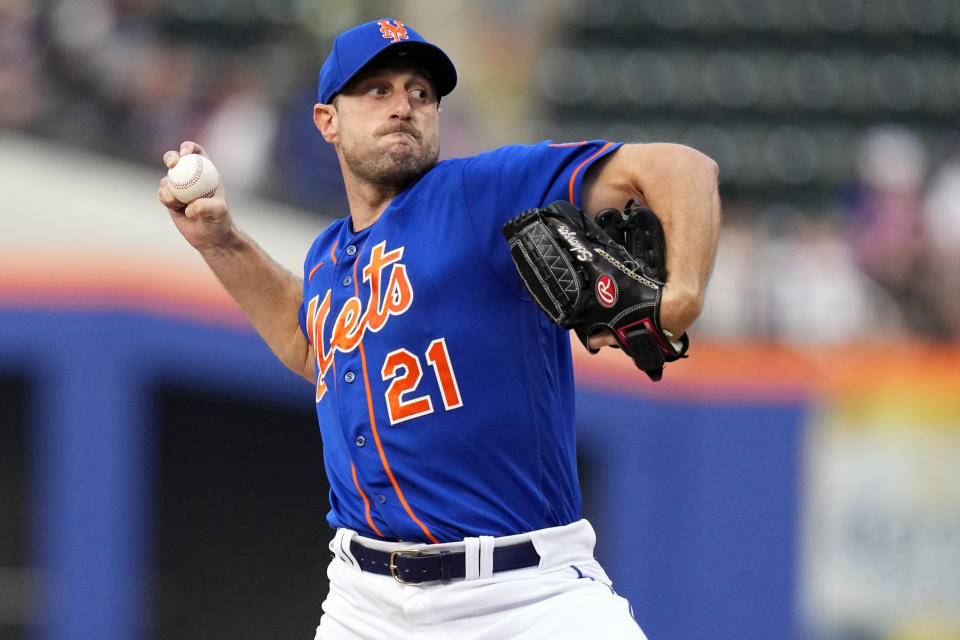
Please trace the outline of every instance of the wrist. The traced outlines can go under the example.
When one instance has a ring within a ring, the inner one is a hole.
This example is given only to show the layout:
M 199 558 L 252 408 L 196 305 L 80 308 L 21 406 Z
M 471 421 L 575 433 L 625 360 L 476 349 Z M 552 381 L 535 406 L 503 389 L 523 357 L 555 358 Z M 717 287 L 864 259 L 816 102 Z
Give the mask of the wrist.
M 246 239 L 236 228 L 232 227 L 210 238 L 202 244 L 195 247 L 203 259 L 208 262 L 224 260 L 236 255 L 243 251 Z
M 691 324 L 696 320 L 702 309 L 702 298 L 697 291 L 670 283 L 664 286 L 661 298 L 659 316 L 660 326 L 663 331 L 669 333 L 674 340 L 679 339 Z

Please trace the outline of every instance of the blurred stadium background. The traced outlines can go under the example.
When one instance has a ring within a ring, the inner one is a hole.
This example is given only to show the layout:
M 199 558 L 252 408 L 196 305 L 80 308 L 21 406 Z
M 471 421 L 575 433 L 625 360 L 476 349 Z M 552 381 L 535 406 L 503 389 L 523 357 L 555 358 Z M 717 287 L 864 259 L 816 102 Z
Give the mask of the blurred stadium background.
M 502 0 L 430 2 L 422 0 L 0 0 L 0 639 L 311 638 L 325 591 L 326 488 L 308 386 L 276 363 L 155 202 L 163 151 L 188 138 L 204 142 L 225 178 L 235 217 L 282 263 L 297 271 L 310 240 L 329 220 L 347 213 L 335 157 L 311 126 L 315 76 L 338 30 L 386 15 L 406 21 L 443 47 L 457 63 L 461 84 L 443 104 L 442 155 L 466 155 L 506 143 L 593 138 L 690 143 L 719 161 L 725 218 L 717 266 L 689 360 L 654 386 L 613 356 L 578 356 L 581 463 L 587 513 L 601 533 L 598 555 L 652 639 L 941 640 L 960 637 L 960 3 L 951 0 Z

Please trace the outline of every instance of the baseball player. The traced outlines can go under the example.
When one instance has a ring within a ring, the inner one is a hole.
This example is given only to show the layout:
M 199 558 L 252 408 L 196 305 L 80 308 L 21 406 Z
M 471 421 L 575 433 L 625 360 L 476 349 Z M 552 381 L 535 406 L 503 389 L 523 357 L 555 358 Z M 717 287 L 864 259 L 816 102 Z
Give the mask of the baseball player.
M 658 213 L 665 231 L 670 278 L 663 290 L 659 317 L 665 333 L 681 336 L 699 313 L 716 246 L 719 215 L 716 166 L 710 159 L 687 147 L 666 144 L 628 145 L 599 141 L 505 147 L 471 157 L 438 162 L 439 102 L 457 83 L 456 69 L 444 52 L 399 20 L 382 18 L 340 33 L 320 71 L 314 123 L 339 157 L 351 211 L 319 234 L 306 256 L 302 277 L 284 271 L 232 223 L 222 185 L 212 197 L 180 205 L 162 180 L 158 196 L 182 234 L 196 248 L 277 356 L 313 385 L 330 491 L 329 524 L 336 529 L 328 573 L 331 586 L 315 638 L 490 638 L 645 638 L 629 608 L 593 557 L 594 531 L 582 517 L 575 459 L 574 386 L 569 333 L 556 325 L 533 303 L 515 269 L 500 227 L 520 211 L 562 199 L 591 213 L 638 198 Z M 197 143 L 186 142 L 163 156 L 168 168 L 184 153 L 204 152 Z M 616 342 L 610 335 L 591 336 L 592 349 Z

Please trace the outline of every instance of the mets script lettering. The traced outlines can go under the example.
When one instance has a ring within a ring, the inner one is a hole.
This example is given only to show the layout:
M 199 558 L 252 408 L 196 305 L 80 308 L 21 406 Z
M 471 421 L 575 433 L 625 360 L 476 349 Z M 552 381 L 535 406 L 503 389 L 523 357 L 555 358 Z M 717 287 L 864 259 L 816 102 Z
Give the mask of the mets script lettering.
M 406 312 L 412 304 L 413 292 L 405 265 L 399 263 L 403 255 L 404 247 L 387 252 L 383 241 L 372 248 L 368 264 L 362 269 L 363 281 L 369 284 L 369 294 L 365 306 L 357 296 L 353 296 L 343 303 L 334 320 L 331 334 L 327 340 L 324 328 L 331 311 L 331 291 L 328 290 L 321 301 L 319 293 L 309 301 L 307 311 L 307 325 L 310 341 L 314 348 L 317 370 L 316 403 L 320 401 L 328 389 L 324 379 L 333 362 L 335 351 L 346 353 L 357 348 L 367 331 L 376 332 L 383 328 L 390 317 Z

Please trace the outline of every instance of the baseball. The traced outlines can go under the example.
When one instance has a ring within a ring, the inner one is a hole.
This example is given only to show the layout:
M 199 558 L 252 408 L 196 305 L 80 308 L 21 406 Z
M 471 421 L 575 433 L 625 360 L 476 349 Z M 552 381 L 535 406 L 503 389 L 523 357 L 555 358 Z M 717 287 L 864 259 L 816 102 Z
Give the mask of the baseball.
M 219 183 L 219 174 L 213 163 L 207 158 L 198 154 L 188 154 L 182 156 L 176 164 L 168 170 L 169 188 L 172 194 L 181 202 L 187 204 L 199 198 L 209 197 L 213 195 Z

